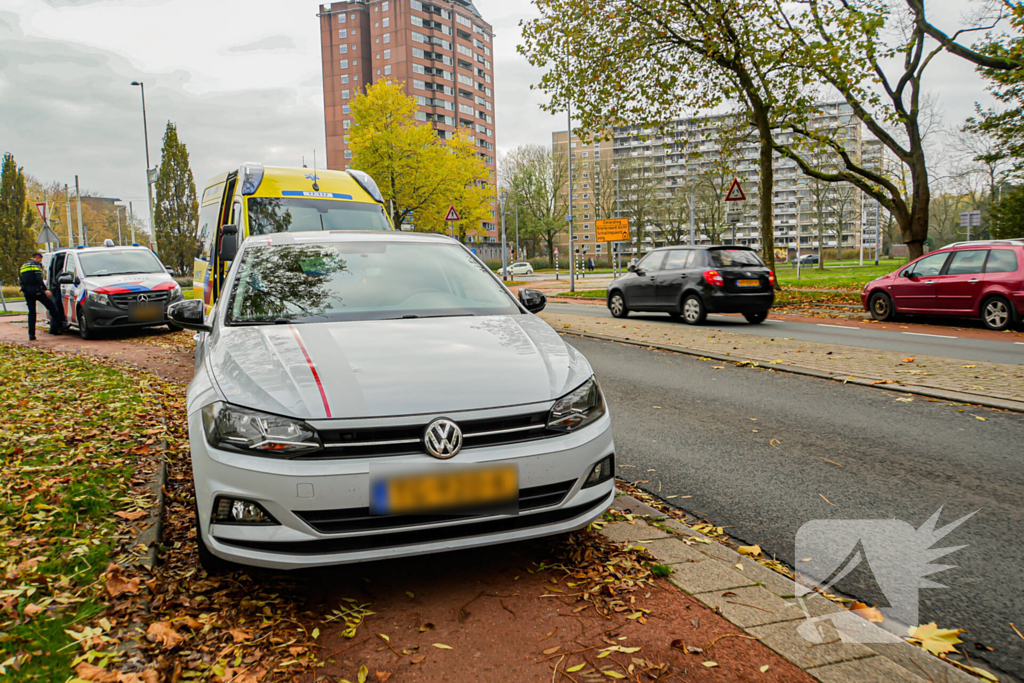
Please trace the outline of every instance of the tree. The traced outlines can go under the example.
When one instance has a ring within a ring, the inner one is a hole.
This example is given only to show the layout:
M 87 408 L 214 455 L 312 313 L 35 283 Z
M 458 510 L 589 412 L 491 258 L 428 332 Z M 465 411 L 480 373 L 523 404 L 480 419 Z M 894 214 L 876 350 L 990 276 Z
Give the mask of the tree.
M 447 140 L 441 139 L 433 129 L 416 121 L 417 104 L 415 99 L 406 95 L 399 83 L 385 79 L 370 86 L 352 101 L 353 124 L 349 137 L 349 146 L 353 154 L 352 167 L 371 174 L 380 188 L 396 229 L 410 223 L 419 231 L 442 232 L 448 231 L 444 219 L 450 204 L 458 209 L 461 219 L 457 227 L 460 239 L 480 233 L 480 222 L 494 220 L 493 181 L 485 164 L 478 156 L 474 142 L 460 131 Z
M 502 188 L 510 193 L 510 201 L 518 204 L 520 208 L 520 233 L 527 234 L 545 246 L 545 252 L 548 258 L 553 258 L 554 241 L 567 227 L 565 217 L 568 212 L 567 180 L 568 166 L 566 156 L 542 145 L 527 145 L 515 148 L 504 155 L 499 171 L 499 182 Z
M 17 166 L 13 154 L 5 153 L 0 169 L 0 281 L 9 284 L 17 283 L 20 267 L 31 254 L 35 246 L 35 236 L 31 230 L 34 219 L 33 210 L 27 205 L 26 182 L 22 167 Z
M 158 179 L 156 183 L 156 202 L 154 215 L 155 231 L 162 261 L 179 274 L 190 272 L 201 248 L 196 235 L 199 208 L 193 174 L 189 162 L 189 155 L 185 144 L 179 140 L 176 125 L 168 121 L 164 136 Z
M 1012 187 L 1003 193 L 1002 198 L 991 208 L 991 228 L 992 236 L 997 239 L 1017 239 L 1024 238 L 1024 187 Z
M 770 267 L 774 265 L 773 185 L 773 130 L 794 117 L 800 122 L 813 108 L 815 93 L 807 88 L 806 76 L 790 63 L 786 44 L 792 40 L 770 24 L 775 3 L 752 0 L 537 0 L 541 18 L 525 23 L 520 51 L 535 66 L 548 69 L 538 86 L 553 96 L 548 109 L 555 111 L 571 101 L 584 131 L 598 131 L 617 125 L 657 126 L 689 110 L 711 110 L 726 102 L 740 102 L 745 123 L 757 131 L 760 186 L 759 219 L 763 254 Z

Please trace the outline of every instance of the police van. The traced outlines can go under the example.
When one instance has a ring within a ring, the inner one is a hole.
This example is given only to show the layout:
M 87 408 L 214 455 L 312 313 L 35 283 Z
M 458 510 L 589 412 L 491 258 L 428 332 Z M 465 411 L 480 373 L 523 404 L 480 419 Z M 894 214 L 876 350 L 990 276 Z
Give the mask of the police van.
M 311 170 L 307 168 L 266 167 L 258 163 L 243 163 L 238 170 L 221 174 L 209 181 L 202 195 L 197 231 L 201 252 L 195 260 L 193 285 L 196 298 L 203 300 L 208 308 L 214 304 L 236 248 L 246 237 L 283 232 L 354 230 L 373 231 L 393 230 L 380 190 L 370 175 L 360 171 Z
M 52 291 L 58 286 L 66 322 L 76 328 L 83 339 L 94 338 L 101 330 L 166 325 L 173 331 L 180 329 L 170 322 L 166 314 L 167 305 L 183 299 L 182 290 L 153 251 L 143 246 L 116 246 L 109 238 L 102 247 L 59 249 L 44 255 L 43 264 L 47 285 Z

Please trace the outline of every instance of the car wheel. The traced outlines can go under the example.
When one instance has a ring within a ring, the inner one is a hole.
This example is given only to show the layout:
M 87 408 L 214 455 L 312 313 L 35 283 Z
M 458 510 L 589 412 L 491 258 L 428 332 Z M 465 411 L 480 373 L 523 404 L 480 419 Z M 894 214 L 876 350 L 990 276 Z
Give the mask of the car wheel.
M 174 333 L 175 332 L 180 332 L 183 328 L 172 323 L 167 323 L 167 326 L 170 332 Z
M 982 321 L 989 330 L 1000 331 L 1007 329 L 1013 321 L 1013 317 L 1009 302 L 1005 299 L 1001 297 L 992 297 L 984 302 L 982 309 Z
M 692 325 L 703 323 L 706 318 L 706 309 L 700 297 L 695 294 L 691 294 L 685 298 L 681 307 L 682 317 L 685 323 Z
M 197 502 L 194 502 L 194 526 L 199 565 L 209 574 L 213 575 L 230 571 L 236 567 L 235 563 L 223 559 L 213 554 L 206 545 L 203 539 L 199 519 Z
M 77 309 L 77 324 L 80 337 L 84 340 L 96 339 L 96 333 L 94 329 L 90 327 L 89 323 L 84 310 L 80 305 Z
M 892 320 L 894 316 L 892 299 L 886 293 L 877 292 L 872 295 L 869 300 L 869 310 L 873 319 L 880 321 L 887 321 Z
M 629 312 L 621 292 L 614 292 L 611 296 L 608 303 L 608 307 L 614 318 L 624 318 L 628 316 Z
M 747 321 L 747 322 L 751 324 L 760 324 L 766 319 L 768 315 L 768 311 L 758 311 L 760 312 L 746 313 L 742 314 Z

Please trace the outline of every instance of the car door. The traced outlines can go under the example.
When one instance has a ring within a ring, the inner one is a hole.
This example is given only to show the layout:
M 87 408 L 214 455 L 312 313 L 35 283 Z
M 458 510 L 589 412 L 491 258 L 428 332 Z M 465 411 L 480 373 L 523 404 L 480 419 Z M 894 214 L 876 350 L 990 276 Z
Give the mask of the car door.
M 1017 250 L 1013 248 L 993 248 L 990 252 L 985 265 L 983 277 L 984 295 L 994 291 L 1006 294 L 1020 291 L 1022 284 Z
M 658 271 L 660 271 L 666 252 L 662 251 L 656 251 L 650 253 L 638 262 L 635 272 L 626 291 L 626 303 L 629 308 L 635 310 L 651 310 L 657 308 L 656 292 Z
M 688 249 L 674 249 L 667 252 L 660 271 L 656 275 L 656 297 L 658 306 L 665 309 L 674 309 L 679 305 L 682 291 L 684 287 L 691 278 L 688 270 L 692 261 L 694 252 Z
M 76 292 L 78 288 L 78 284 L 62 284 L 60 287 L 61 299 L 66 320 L 71 323 L 77 322 Z M 80 271 L 77 265 L 77 257 L 69 253 L 66 258 L 63 272 L 70 273 L 73 277 L 73 282 L 77 283 L 80 277 Z
M 936 278 L 936 297 L 935 306 L 936 312 L 954 315 L 970 315 L 976 308 L 982 288 L 983 272 L 988 250 L 982 249 L 968 249 L 953 252 L 945 272 Z
M 891 286 L 891 291 L 896 310 L 906 312 L 929 313 L 935 311 L 936 290 L 936 278 L 941 273 L 950 252 L 940 252 L 923 257 L 902 270 Z

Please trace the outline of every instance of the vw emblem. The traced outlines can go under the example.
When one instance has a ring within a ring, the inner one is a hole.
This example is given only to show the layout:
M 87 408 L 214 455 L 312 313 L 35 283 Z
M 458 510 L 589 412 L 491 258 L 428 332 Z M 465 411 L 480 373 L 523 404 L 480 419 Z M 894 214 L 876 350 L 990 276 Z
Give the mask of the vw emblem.
M 139 294 L 137 298 L 138 303 L 139 302 L 148 302 L 149 300 L 149 295 L 147 294 Z
M 437 418 L 427 426 L 423 440 L 428 453 L 437 459 L 448 459 L 454 457 L 461 449 L 463 442 L 463 435 L 458 425 L 452 421 L 444 418 Z

